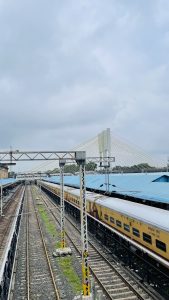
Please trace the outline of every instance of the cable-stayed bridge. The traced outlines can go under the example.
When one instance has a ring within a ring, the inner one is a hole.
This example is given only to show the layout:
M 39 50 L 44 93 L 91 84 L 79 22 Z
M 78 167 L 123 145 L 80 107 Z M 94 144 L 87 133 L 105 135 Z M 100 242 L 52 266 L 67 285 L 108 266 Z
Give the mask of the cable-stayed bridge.
M 102 148 L 103 156 L 115 157 L 115 161 L 111 163 L 111 167 L 120 166 L 131 166 L 140 164 L 145 163 L 149 164 L 149 165 L 157 168 L 164 167 L 165 161 L 161 159 L 154 156 L 154 155 L 143 150 L 139 147 L 124 139 L 125 138 L 120 138 L 111 133 L 110 129 L 108 129 L 109 133 L 109 137 L 108 141 L 109 147 L 109 153 L 106 153 Z M 103 132 L 98 134 L 94 137 L 76 146 L 71 150 L 76 151 L 86 151 L 86 155 L 92 162 L 92 157 L 100 157 L 100 147 L 101 149 L 100 142 L 100 136 Z M 53 161 L 48 161 L 42 162 L 37 165 L 37 164 L 32 168 L 25 172 L 35 172 L 42 171 L 51 170 L 59 166 L 56 161 L 52 160 Z M 101 142 L 103 145 L 105 141 Z M 104 132 L 108 130 L 106 129 Z M 103 139 L 104 140 L 104 136 Z
M 110 133 L 110 156 L 111 156 L 115 157 L 115 161 L 113 165 L 111 166 L 130 166 L 145 163 L 149 164 L 151 166 L 157 167 L 161 167 L 162 164 L 161 161 L 151 154 L 145 151 L 129 142 L 121 139 Z M 91 139 L 75 147 L 73 150 L 80 151 L 84 150 L 85 152 L 86 150 L 86 155 L 87 157 L 91 157 L 100 156 L 99 147 L 99 133 L 98 135 Z

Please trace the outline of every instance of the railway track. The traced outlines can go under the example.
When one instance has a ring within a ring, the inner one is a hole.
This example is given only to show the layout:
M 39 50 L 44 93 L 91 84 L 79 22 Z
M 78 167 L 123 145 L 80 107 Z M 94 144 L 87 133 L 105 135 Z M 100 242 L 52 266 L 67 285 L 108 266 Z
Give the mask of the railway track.
M 134 280 L 134 278 L 130 277 L 128 273 L 125 272 L 123 268 L 115 263 L 109 262 L 104 253 L 102 247 L 100 247 L 89 239 L 89 259 L 90 269 L 93 276 L 98 285 L 98 288 L 101 287 L 105 299 L 136 300 L 138 299 L 143 300 L 158 299 L 147 290 L 139 285 L 139 283 Z M 81 253 L 80 231 L 69 218 L 66 217 L 66 230 L 67 236 L 80 255 Z M 48 209 L 52 214 L 55 219 L 59 224 L 60 221 L 60 215 L 58 207 L 52 202 L 50 198 L 42 193 L 41 199 L 43 200 Z
M 13 279 L 13 283 L 9 299 L 28 299 L 26 300 L 40 299 L 44 300 L 51 299 L 60 300 L 60 296 L 55 282 L 55 276 L 53 272 L 49 256 L 40 222 L 38 214 L 35 205 L 30 187 L 28 186 L 26 189 L 25 197 L 24 210 L 18 245 L 18 252 L 16 258 L 14 274 Z
M 13 219 L 15 215 L 21 195 L 23 191 L 23 189 L 21 186 L 13 195 L 4 206 L 3 209 L 3 214 L 5 214 L 1 217 L 0 218 L 0 259 L 2 256 L 8 239 L 9 234 L 13 221 Z
M 8 207 L 8 205 L 12 199 L 13 200 L 15 197 L 15 196 L 18 192 L 21 187 L 21 184 L 19 185 L 13 189 L 12 190 L 8 195 L 4 196 L 3 195 L 2 203 L 3 211 L 7 205 Z

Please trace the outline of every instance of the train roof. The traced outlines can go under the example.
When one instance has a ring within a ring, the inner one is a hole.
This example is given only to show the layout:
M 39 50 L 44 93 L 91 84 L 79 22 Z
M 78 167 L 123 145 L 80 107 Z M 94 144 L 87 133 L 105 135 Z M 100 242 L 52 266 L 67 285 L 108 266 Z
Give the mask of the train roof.
M 109 198 L 96 200 L 96 203 L 100 205 L 119 212 L 128 216 L 131 218 L 134 218 L 139 220 L 162 229 L 166 231 L 169 231 L 169 211 L 153 207 L 148 206 L 143 204 L 135 203 L 126 200 L 122 200 L 117 198 L 110 198 L 109 196 Z
M 89 200 L 109 209 L 114 210 L 123 214 L 127 215 L 128 217 L 137 219 L 152 226 L 155 226 L 162 229 L 162 230 L 169 231 L 169 211 L 158 208 L 153 207 L 142 204 L 136 203 L 129 201 L 113 197 L 109 197 L 92 192 L 87 191 L 86 194 L 86 198 Z M 65 186 L 65 190 L 68 191 L 73 194 L 79 196 L 80 194 L 80 190 L 75 188 Z M 49 183 L 48 184 L 53 186 L 55 184 Z
M 165 172 L 161 173 L 151 173 L 121 174 L 109 174 L 109 191 L 119 195 L 128 196 L 132 197 L 134 199 L 136 198 L 144 200 L 157 202 L 162 203 L 169 204 L 169 173 Z M 99 190 L 103 192 L 106 191 L 105 174 L 95 174 L 93 175 L 86 175 L 86 187 L 92 189 Z M 64 176 L 64 180 L 65 184 L 70 186 L 79 188 L 80 186 L 79 176 Z M 46 179 L 47 181 L 57 183 L 61 182 L 59 176 L 54 176 Z

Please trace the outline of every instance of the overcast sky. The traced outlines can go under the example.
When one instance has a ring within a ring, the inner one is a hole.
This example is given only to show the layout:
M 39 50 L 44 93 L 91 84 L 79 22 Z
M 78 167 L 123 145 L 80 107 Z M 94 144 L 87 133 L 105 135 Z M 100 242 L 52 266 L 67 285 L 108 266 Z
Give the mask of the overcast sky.
M 1 121 L 0 132 L 0 149 L 7 149 L 11 146 L 15 149 L 26 150 L 47 149 L 70 149 L 76 145 L 94 136 L 109 126 L 116 135 L 126 138 L 147 151 L 162 154 L 169 156 L 169 140 L 168 136 L 169 112 L 169 0 L 64 0 L 60 1 L 56 0 L 0 0 L 0 117 Z

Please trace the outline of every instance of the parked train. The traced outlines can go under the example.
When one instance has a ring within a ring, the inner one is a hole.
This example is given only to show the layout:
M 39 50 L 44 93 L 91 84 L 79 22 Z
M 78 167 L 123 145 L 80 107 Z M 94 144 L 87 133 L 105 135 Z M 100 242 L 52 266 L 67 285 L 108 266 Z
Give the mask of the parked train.
M 110 229 L 129 241 L 135 246 L 146 252 L 164 265 L 169 268 L 169 211 L 136 203 L 135 203 L 117 198 L 114 198 L 86 191 L 87 213 L 92 217 L 96 219 Z M 79 208 L 80 204 L 80 190 L 70 187 L 64 186 L 64 197 L 66 201 Z M 60 185 L 43 181 L 41 183 L 43 187 L 60 197 Z

